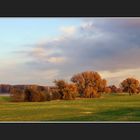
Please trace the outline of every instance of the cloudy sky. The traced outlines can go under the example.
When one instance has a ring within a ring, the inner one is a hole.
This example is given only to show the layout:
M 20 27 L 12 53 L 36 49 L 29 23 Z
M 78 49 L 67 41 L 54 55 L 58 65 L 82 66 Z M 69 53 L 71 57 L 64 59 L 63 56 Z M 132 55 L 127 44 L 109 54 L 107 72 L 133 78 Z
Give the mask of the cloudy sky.
M 89 70 L 98 71 L 102 77 L 108 80 L 108 84 L 114 84 L 118 85 L 122 80 L 128 77 L 132 77 L 136 78 L 140 81 L 140 18 L 0 18 L 0 83 L 13 84 L 30 84 L 49 85 L 53 85 L 53 81 L 56 79 L 62 79 L 69 80 L 73 74 Z

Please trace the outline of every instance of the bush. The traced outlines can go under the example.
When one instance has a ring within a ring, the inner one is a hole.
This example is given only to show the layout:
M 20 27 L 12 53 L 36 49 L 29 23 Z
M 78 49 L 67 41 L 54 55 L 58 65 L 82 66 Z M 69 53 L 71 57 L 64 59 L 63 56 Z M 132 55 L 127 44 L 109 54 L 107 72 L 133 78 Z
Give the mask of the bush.
M 46 98 L 45 96 L 46 100 L 45 98 L 46 101 L 51 101 L 52 99 L 51 95 L 49 93 L 45 93 Z
M 57 95 L 57 97 L 58 95 L 60 99 L 69 100 L 75 99 L 77 92 L 77 88 L 75 84 L 69 84 L 63 80 L 59 80 L 55 81 L 55 84 L 57 88 L 53 94 Z
M 63 99 L 67 100 L 71 100 L 76 98 L 77 91 L 77 87 L 73 84 L 66 84 L 66 87 L 64 88 Z
M 42 91 L 38 90 L 37 89 L 35 86 L 31 87 L 33 86 L 30 86 L 26 87 L 26 89 L 23 89 L 16 87 L 11 88 L 10 92 L 11 100 L 17 102 L 39 102 L 43 101 L 50 100 L 50 99 L 46 93 Z
M 52 99 L 52 95 L 51 90 L 47 89 L 48 90 L 43 90 L 42 92 L 45 96 L 45 100 L 47 101 L 51 101 Z
M 61 95 L 58 90 L 59 89 L 52 89 L 51 91 L 52 95 L 51 93 L 51 98 L 52 100 L 56 100 L 61 99 Z
M 46 96 L 44 92 L 38 91 L 32 88 L 26 88 L 25 91 L 25 101 L 34 102 L 38 102 L 45 101 L 46 100 Z
M 111 92 L 111 88 L 107 87 L 105 89 L 105 93 L 106 93 L 110 94 Z
M 25 96 L 24 90 L 22 90 L 19 88 L 12 87 L 10 90 L 10 93 L 11 101 L 18 102 L 24 102 Z
M 87 98 L 91 98 L 98 97 L 97 95 L 98 95 L 96 90 L 92 87 L 88 87 L 84 89 L 83 92 L 84 92 L 83 97 Z

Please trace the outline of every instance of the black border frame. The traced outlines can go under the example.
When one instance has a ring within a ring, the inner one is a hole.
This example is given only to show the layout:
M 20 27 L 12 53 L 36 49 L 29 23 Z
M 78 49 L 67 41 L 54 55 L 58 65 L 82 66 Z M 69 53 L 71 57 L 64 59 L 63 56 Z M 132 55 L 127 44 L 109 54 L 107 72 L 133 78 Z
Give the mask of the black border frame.
M 128 0 L 126 1 L 122 1 L 116 0 L 118 1 L 108 0 L 85 0 L 87 1 L 81 0 L 58 0 L 50 0 L 44 1 L 42 0 L 38 1 L 34 0 L 26 1 L 20 1 L 18 0 L 14 2 L 9 0 L 9 2 L 5 1 L 1 2 L 0 7 L 0 17 L 133 17 L 138 17 L 140 16 L 140 12 L 139 3 L 134 1 L 133 2 Z
M 88 123 L 84 124 L 68 123 L 64 124 L 60 123 L 61 124 L 50 123 L 46 124 L 26 123 L 7 124 L 3 123 L 4 124 L 0 124 L 0 127 L 1 137 L 5 139 L 45 139 L 43 138 L 50 139 L 60 139 L 64 140 L 69 139 L 81 139 L 85 140 L 86 139 L 107 139 L 112 140 L 117 139 L 136 139 L 140 137 L 139 135 L 140 125 L 138 124 L 133 123 L 129 124 L 125 123 L 126 124 L 119 123 L 113 124 L 115 123 L 110 124 L 102 123 Z
M 0 137 L 4 139 L 42 139 L 46 138 L 55 139 L 55 138 L 60 139 L 96 139 L 94 138 L 101 139 L 111 139 L 109 140 L 116 139 L 132 139 L 139 138 L 140 123 L 57 123 L 52 123 L 0 123 Z M 29 1 L 31 2 L 19 1 L 13 3 L 13 1 L 7 2 L 6 1 L 0 5 L 0 17 L 140 17 L 140 11 L 139 4 L 135 3 L 135 6 L 133 5 L 134 3 L 127 1 L 127 3 L 121 1 L 120 3 L 117 1 L 111 1 L 107 3 L 107 1 L 88 1 L 90 0 L 82 1 L 59 1 L 55 0 L 55 1 L 51 0 L 44 3 L 40 1 Z

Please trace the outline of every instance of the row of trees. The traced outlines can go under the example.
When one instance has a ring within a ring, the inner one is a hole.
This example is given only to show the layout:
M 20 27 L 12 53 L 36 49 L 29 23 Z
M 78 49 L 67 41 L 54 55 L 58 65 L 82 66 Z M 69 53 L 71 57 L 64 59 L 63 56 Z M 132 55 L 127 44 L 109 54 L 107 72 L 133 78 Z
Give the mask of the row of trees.
M 116 93 L 127 92 L 131 95 L 140 92 L 140 86 L 139 81 L 133 78 L 128 78 L 120 83 L 120 87 L 118 89 L 115 85 L 109 86 L 107 86 L 107 82 L 106 80 L 101 78 L 101 77 L 97 72 L 91 71 L 87 71 L 85 72 L 79 73 L 75 75 L 71 78 L 71 83 L 69 83 L 63 80 L 54 80 L 55 86 L 51 88 L 40 87 L 33 85 L 22 89 L 17 87 L 12 87 L 10 91 L 11 95 L 12 101 L 28 101 L 33 102 L 46 101 L 59 99 L 70 100 L 74 99 L 77 97 L 88 98 L 92 98 L 99 97 L 104 93 Z

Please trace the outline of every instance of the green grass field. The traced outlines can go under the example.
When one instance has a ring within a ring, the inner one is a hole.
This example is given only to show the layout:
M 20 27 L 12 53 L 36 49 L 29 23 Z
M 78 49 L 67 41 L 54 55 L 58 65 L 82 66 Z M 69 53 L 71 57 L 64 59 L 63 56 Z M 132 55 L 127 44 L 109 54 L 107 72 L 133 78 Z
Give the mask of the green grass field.
M 70 101 L 62 101 L 64 100 L 59 101 L 37 102 L 32 102 L 16 103 L 10 102 L 10 98 L 8 97 L 0 97 L 0 121 L 140 121 L 140 95 L 128 96 L 130 95 L 105 95 L 98 99 L 78 99 Z

